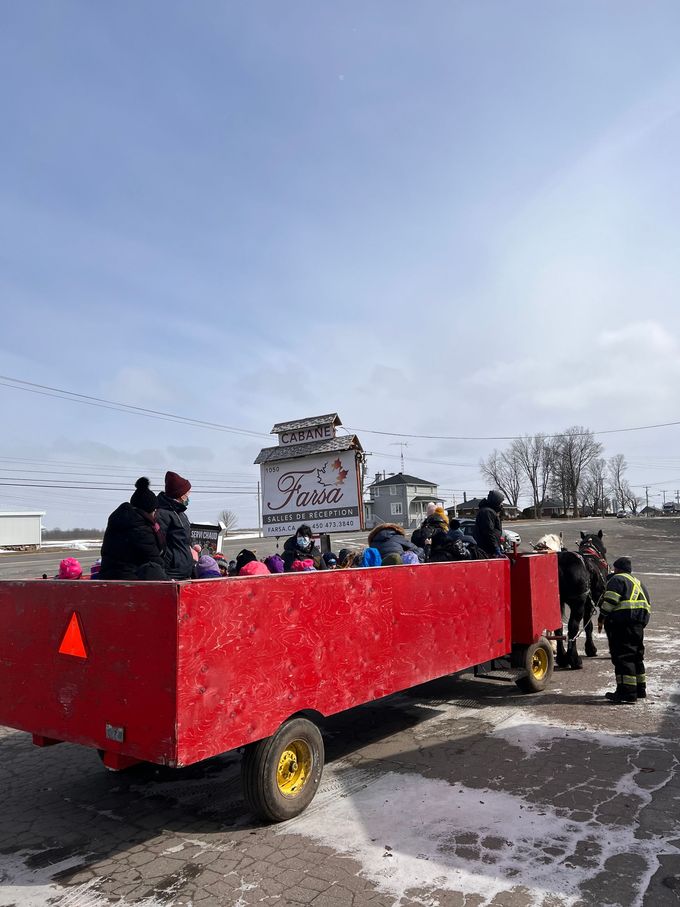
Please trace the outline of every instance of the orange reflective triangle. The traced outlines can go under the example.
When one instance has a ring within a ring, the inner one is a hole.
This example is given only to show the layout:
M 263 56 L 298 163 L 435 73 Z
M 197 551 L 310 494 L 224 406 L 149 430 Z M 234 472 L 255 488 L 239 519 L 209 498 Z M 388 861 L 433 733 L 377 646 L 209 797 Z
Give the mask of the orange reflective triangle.
M 87 655 L 79 619 L 77 614 L 74 610 L 58 650 L 60 654 L 64 654 L 86 659 Z

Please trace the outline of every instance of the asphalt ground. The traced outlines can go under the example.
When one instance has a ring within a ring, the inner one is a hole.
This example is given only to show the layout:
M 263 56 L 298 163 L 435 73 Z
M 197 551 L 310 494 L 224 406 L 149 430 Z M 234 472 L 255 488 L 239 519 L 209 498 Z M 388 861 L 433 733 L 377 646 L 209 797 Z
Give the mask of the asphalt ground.
M 556 672 L 548 691 L 523 697 L 512 682 L 464 675 L 448 677 L 345 713 L 324 723 L 327 763 L 321 789 L 307 812 L 288 823 L 266 827 L 253 820 L 241 800 L 238 755 L 232 753 L 177 772 L 143 765 L 126 773 L 107 774 L 93 751 L 66 744 L 42 750 L 33 747 L 27 734 L 0 729 L 0 777 L 4 799 L 0 817 L 0 907 L 50 904 L 56 907 L 263 905 L 480 907 L 588 905 L 676 905 L 680 900 L 680 814 L 678 656 L 680 553 L 680 520 L 654 519 L 518 526 L 524 541 L 535 541 L 543 531 L 562 531 L 568 545 L 578 538 L 578 529 L 605 529 L 609 560 L 626 553 L 650 589 L 654 612 L 646 635 L 649 698 L 632 706 L 610 706 L 603 697 L 613 680 L 604 637 L 596 637 L 600 652 L 579 671 Z

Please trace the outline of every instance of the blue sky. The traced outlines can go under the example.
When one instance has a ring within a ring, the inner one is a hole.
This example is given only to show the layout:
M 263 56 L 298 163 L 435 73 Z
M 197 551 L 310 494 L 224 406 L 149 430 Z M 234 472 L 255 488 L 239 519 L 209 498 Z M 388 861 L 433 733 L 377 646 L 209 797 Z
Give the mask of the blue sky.
M 0 6 L 0 285 L 2 374 L 266 433 L 275 421 L 337 410 L 347 426 L 418 434 L 507 435 L 583 424 L 594 429 L 678 420 L 679 269 L 680 10 L 675 2 L 361 2 L 330 3 L 28 2 Z M 76 463 L 117 468 L 121 478 L 174 467 L 195 479 L 253 486 L 259 440 L 114 413 L 0 387 L 1 451 L 8 477 L 24 466 Z M 483 488 L 475 464 L 494 444 L 411 441 L 406 469 L 458 492 Z M 41 506 L 48 525 L 102 524 L 121 494 L 4 488 L 0 509 Z M 679 430 L 675 428 L 606 438 L 607 453 L 626 453 L 633 482 L 680 482 Z M 210 519 L 222 505 L 239 510 L 243 524 L 255 522 L 253 496 L 194 497 L 195 518 Z M 372 470 L 398 468 L 390 438 L 362 435 Z

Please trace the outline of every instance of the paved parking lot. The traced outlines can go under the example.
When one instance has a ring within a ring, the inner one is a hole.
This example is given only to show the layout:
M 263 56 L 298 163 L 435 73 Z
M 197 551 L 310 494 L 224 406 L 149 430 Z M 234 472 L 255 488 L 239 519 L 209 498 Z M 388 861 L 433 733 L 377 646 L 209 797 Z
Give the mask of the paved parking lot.
M 251 819 L 241 799 L 236 753 L 176 772 L 143 766 L 126 773 L 106 773 L 94 752 L 66 744 L 44 750 L 34 749 L 27 734 L 0 730 L 0 774 L 4 799 L 0 820 L 0 907 L 52 904 L 56 907 L 264 905 L 478 907 L 482 905 L 671 905 L 680 902 L 680 777 L 677 772 L 680 719 L 677 680 L 679 641 L 680 520 L 583 521 L 583 529 L 604 527 L 610 560 L 628 553 L 650 588 L 654 611 L 647 637 L 650 699 L 632 706 L 609 706 L 602 698 L 613 682 L 604 637 L 596 638 L 601 652 L 580 671 L 556 673 L 551 688 L 539 696 L 522 696 L 513 683 L 463 676 L 445 678 L 326 721 L 327 764 L 321 790 L 307 813 L 283 825 L 265 828 Z M 564 530 L 566 543 L 574 543 L 579 525 L 551 523 L 546 531 Z M 525 541 L 535 540 L 543 529 L 524 524 L 520 529 Z

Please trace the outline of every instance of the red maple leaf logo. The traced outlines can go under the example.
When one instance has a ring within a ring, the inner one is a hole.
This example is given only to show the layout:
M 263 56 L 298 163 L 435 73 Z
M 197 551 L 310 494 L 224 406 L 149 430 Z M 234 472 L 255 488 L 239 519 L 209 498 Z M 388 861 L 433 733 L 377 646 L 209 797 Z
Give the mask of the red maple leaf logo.
M 342 468 L 342 463 L 340 459 L 340 457 L 333 462 L 332 467 L 334 469 L 340 471 Z
M 348 475 L 348 471 L 340 468 L 336 482 L 337 485 L 343 484 Z

